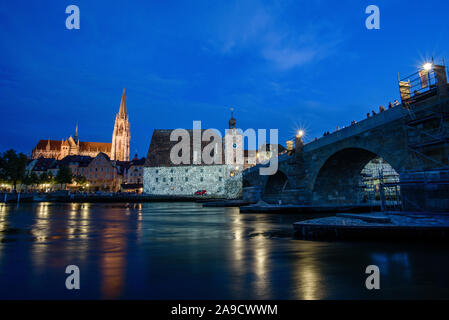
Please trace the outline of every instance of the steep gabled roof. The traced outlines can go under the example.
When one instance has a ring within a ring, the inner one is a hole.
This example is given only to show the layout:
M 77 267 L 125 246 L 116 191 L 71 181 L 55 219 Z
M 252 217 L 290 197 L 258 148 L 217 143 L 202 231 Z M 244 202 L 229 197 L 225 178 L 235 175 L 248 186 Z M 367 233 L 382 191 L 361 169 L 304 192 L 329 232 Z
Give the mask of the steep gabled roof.
M 111 143 L 95 142 L 79 142 L 79 145 L 80 151 L 98 151 L 106 153 L 110 153 L 111 151 L 112 144 Z
M 32 171 L 47 171 L 50 167 L 51 169 L 52 165 L 57 161 L 55 159 L 51 158 L 45 158 L 41 157 L 37 159 L 35 164 L 33 167 Z
M 111 143 L 95 142 L 79 142 L 80 151 L 98 151 L 108 153 L 110 153 L 112 144 Z M 69 145 L 66 139 L 63 141 L 59 140 L 40 140 L 36 146 L 34 150 L 46 150 L 48 143 L 50 144 L 50 150 L 55 151 L 60 151 L 63 144 L 67 146 Z
M 170 158 L 170 154 L 172 149 L 181 139 L 180 137 L 178 141 L 170 141 L 170 136 L 173 130 L 171 129 L 165 129 L 163 130 L 154 130 L 153 133 L 149 149 L 145 163 L 145 167 L 163 167 L 180 166 L 193 165 L 193 130 L 188 130 L 190 137 L 190 159 L 189 164 L 173 164 Z M 201 151 L 208 145 L 210 144 L 210 141 L 201 141 Z M 222 150 L 222 164 L 224 164 L 224 160 L 225 156 L 224 150 Z M 207 130 L 201 130 L 201 135 Z M 206 165 L 202 159 L 201 165 Z
M 44 151 L 47 147 L 48 142 L 50 145 L 50 150 L 55 150 L 60 151 L 62 142 L 61 140 L 40 140 L 37 144 L 35 148 L 36 150 L 40 150 L 44 149 Z
M 58 161 L 58 165 L 61 166 L 68 166 L 72 163 L 77 163 L 79 167 L 87 167 L 90 162 L 91 162 L 93 158 L 89 156 L 71 155 L 70 155 Z

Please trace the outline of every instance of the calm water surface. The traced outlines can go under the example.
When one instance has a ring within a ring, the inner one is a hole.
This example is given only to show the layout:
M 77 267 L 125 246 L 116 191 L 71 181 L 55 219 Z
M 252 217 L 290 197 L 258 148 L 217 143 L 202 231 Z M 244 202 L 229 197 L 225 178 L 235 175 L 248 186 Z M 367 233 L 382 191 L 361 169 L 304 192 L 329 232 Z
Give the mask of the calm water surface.
M 312 217 L 301 215 L 272 215 L 240 214 L 237 208 L 204 208 L 194 203 L 96 204 L 63 204 L 42 203 L 38 204 L 7 205 L 0 204 L 0 299 L 16 298 L 37 299 L 57 298 L 70 299 L 90 298 L 99 299 L 331 299 L 386 298 L 449 298 L 449 246 L 434 244 L 321 242 L 299 241 L 292 236 L 292 222 Z M 381 267 L 381 290 L 374 292 L 365 289 L 365 267 L 372 263 Z M 81 289 L 68 291 L 65 287 L 65 267 L 74 264 L 81 270 Z

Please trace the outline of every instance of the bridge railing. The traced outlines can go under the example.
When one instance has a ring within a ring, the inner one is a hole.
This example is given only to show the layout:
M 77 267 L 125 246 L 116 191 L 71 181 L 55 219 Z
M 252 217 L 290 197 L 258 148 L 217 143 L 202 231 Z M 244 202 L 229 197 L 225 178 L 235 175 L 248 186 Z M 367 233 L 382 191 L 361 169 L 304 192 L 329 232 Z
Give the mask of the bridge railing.
M 316 140 L 308 143 L 304 145 L 304 151 L 311 151 L 336 142 L 364 132 L 385 124 L 396 120 L 401 118 L 408 113 L 406 109 L 398 106 L 384 111 L 356 123 L 340 129 Z

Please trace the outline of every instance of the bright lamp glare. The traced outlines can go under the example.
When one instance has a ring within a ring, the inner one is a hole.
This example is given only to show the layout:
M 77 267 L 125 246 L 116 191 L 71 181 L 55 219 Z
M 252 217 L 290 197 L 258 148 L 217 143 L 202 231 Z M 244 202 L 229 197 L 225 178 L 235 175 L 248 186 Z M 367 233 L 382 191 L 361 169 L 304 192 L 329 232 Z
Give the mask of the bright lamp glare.
M 431 70 L 433 66 L 432 63 L 427 63 L 423 65 L 423 69 L 427 71 Z
M 298 130 L 297 135 L 299 137 L 303 137 L 304 135 L 304 131 L 302 130 Z

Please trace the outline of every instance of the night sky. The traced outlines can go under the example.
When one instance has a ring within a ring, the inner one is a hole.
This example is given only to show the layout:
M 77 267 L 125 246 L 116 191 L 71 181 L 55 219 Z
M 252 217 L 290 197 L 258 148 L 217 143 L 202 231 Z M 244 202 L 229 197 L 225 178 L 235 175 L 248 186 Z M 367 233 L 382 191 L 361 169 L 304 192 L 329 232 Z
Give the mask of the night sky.
M 201 120 L 204 128 L 226 129 L 230 114 L 229 108 L 234 107 L 238 128 L 279 128 L 280 144 L 292 137 L 299 126 L 305 128 L 309 140 L 356 120 L 364 119 L 369 111 L 398 98 L 397 72 L 404 76 L 415 72 L 417 67 L 433 56 L 438 63 L 443 58 L 449 61 L 448 20 L 449 2 L 445 0 L 303 1 L 181 1 L 60 1 L 1 0 L 0 7 L 0 100 L 1 107 L 0 152 L 10 148 L 29 153 L 39 139 L 62 139 L 74 134 L 75 124 L 79 122 L 79 136 L 82 141 L 111 142 L 115 115 L 118 111 L 122 90 L 126 89 L 131 128 L 131 156 L 137 151 L 141 157 L 146 154 L 153 129 L 192 128 L 192 120 Z M 365 26 L 365 8 L 371 4 L 379 5 L 381 12 L 381 30 L 367 30 Z M 81 15 L 81 30 L 67 30 L 65 7 L 71 4 L 79 5 Z

